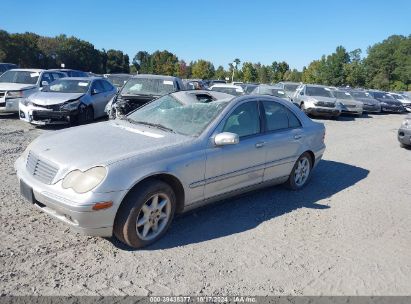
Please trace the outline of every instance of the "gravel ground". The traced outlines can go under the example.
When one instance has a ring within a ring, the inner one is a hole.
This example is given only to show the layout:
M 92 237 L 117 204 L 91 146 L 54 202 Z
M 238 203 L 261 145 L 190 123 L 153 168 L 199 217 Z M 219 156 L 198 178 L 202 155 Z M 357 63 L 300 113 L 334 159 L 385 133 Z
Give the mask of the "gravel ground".
M 5 295 L 261 295 L 411 295 L 411 151 L 399 147 L 396 137 L 396 132 L 402 120 L 403 115 L 373 115 L 360 118 L 342 118 L 338 121 L 324 120 L 327 130 L 326 141 L 327 149 L 308 186 L 299 192 L 291 192 L 280 186 L 267 189 L 212 205 L 177 218 L 166 236 L 156 244 L 144 250 L 130 250 L 113 240 L 84 236 L 74 233 L 61 223 L 45 215 L 20 197 L 13 163 L 29 142 L 42 133 L 54 131 L 35 128 L 20 121 L 15 117 L 0 116 L 0 224 L 0 294 Z

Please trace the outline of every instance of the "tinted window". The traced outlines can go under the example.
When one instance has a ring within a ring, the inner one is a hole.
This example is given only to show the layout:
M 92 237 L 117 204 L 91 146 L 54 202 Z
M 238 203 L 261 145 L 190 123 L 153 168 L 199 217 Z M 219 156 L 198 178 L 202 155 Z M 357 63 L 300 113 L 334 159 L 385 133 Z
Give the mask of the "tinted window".
M 29 84 L 36 84 L 38 80 L 40 74 L 39 72 L 27 71 L 21 71 L 9 70 L 2 74 L 0 78 L 0 82 L 18 83 Z
M 51 77 L 51 73 L 44 73 L 42 76 L 41 81 L 46 81 L 50 84 L 53 80 L 52 75 Z M 41 82 L 40 85 L 42 86 Z
M 95 81 L 94 81 L 91 88 L 93 93 L 99 93 L 104 92 L 104 88 L 100 82 L 101 81 L 97 80 Z
M 53 80 L 56 80 L 60 78 L 62 78 L 66 75 L 59 73 L 51 73 Z
M 247 102 L 237 107 L 231 114 L 227 120 L 224 127 L 223 131 L 237 134 L 241 137 L 257 134 L 260 132 L 260 124 L 258 106 L 257 102 Z
M 329 89 L 323 87 L 319 87 L 307 86 L 306 89 L 306 95 L 311 96 L 316 96 L 329 97 L 333 97 Z
M 292 128 L 300 127 L 301 125 L 297 117 L 288 109 L 284 106 L 278 103 L 271 101 L 263 101 L 264 110 L 265 114 L 266 122 L 266 126 L 268 131 L 273 131 L 285 129 Z

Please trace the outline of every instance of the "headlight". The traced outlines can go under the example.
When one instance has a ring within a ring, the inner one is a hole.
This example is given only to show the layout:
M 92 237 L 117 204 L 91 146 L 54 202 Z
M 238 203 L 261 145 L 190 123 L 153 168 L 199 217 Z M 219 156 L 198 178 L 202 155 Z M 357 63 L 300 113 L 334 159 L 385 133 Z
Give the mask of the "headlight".
M 34 104 L 31 102 L 31 101 L 26 98 L 27 99 L 24 99 L 20 102 L 25 106 L 29 106 Z
M 80 194 L 85 193 L 93 189 L 102 182 L 106 175 L 107 171 L 105 167 L 97 166 L 99 167 L 94 167 L 84 172 L 77 170 L 72 171 L 65 176 L 62 183 L 62 188 L 67 189 L 71 188 L 76 192 Z
M 78 107 L 81 101 L 79 100 L 81 99 L 79 99 L 70 101 L 64 103 L 61 107 L 62 110 L 73 111 L 77 110 Z
M 8 91 L 6 95 L 6 97 L 13 98 L 19 98 L 23 97 L 23 91 Z
M 385 106 L 389 105 L 385 102 L 380 102 L 381 105 Z
M 405 119 L 402 124 L 402 128 L 403 127 L 408 129 L 409 128 L 411 128 L 411 119 Z

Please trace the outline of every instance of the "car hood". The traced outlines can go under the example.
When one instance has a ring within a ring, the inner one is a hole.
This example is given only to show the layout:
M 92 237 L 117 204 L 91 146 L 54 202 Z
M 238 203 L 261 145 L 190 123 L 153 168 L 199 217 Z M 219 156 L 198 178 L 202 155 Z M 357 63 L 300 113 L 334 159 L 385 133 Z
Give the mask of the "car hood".
M 359 101 L 366 104 L 377 105 L 379 102 L 377 100 L 369 98 L 362 98 L 356 97 L 355 100 Z
M 37 92 L 28 97 L 29 101 L 30 101 L 36 104 L 45 106 L 52 105 L 60 104 L 66 102 L 70 100 L 75 100 L 83 96 L 85 94 L 83 93 L 66 93 L 44 92 Z
M 29 84 L 13 83 L 8 83 L 4 82 L 6 83 L 0 83 L 0 90 L 9 91 L 23 90 L 35 88 L 37 86 Z
M 141 125 L 133 124 L 123 120 L 112 120 L 83 126 L 66 129 L 42 135 L 30 145 L 30 151 L 55 164 L 64 171 L 72 170 L 74 168 L 85 170 L 93 166 L 102 165 L 107 165 L 139 155 L 148 153 L 152 155 L 162 149 L 181 144 L 194 139 L 192 137 L 180 135 Z
M 346 99 L 338 99 L 337 97 L 337 101 L 338 101 L 344 105 L 351 105 L 360 106 L 364 105 L 359 101 Z
M 336 99 L 332 97 L 315 96 L 308 96 L 308 98 L 314 100 L 318 101 L 331 102 L 335 103 L 336 101 Z

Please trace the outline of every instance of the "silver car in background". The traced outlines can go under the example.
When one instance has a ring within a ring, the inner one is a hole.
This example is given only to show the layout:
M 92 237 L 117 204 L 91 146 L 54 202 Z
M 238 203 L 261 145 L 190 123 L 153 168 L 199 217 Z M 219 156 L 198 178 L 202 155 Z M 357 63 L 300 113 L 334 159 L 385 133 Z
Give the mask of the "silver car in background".
M 107 104 L 117 92 L 116 88 L 106 80 L 101 78 L 83 77 L 62 78 L 53 82 L 42 90 L 31 95 L 27 98 L 22 100 L 19 107 L 20 119 L 35 125 L 60 124 L 82 124 L 89 123 L 100 117 L 106 116 L 105 109 Z
M 236 97 L 216 92 L 201 93 L 184 91 L 165 95 L 120 119 L 67 129 L 42 135 L 30 144 L 15 164 L 22 196 L 45 212 L 81 232 L 91 235 L 109 237 L 114 234 L 120 241 L 132 247 L 143 247 L 156 241 L 165 233 L 176 214 L 225 198 L 257 188 L 284 183 L 291 189 L 301 189 L 308 181 L 312 171 L 321 159 L 325 149 L 324 141 L 325 129 L 323 124 L 314 122 L 298 109 L 286 101 L 275 97 L 251 95 Z
M 208 88 L 212 91 L 220 92 L 228 94 L 235 96 L 240 96 L 245 94 L 244 89 L 239 85 L 230 84 L 222 83 L 217 83 Z
M 343 113 L 350 114 L 354 114 L 360 116 L 363 114 L 363 103 L 354 99 L 349 92 L 340 90 L 332 90 L 333 95 L 341 105 L 341 112 Z
M 258 85 L 250 94 L 266 95 L 274 96 L 291 102 L 291 99 L 282 88 L 277 87 L 279 86 L 265 85 Z
M 332 94 L 330 89 L 326 86 L 307 84 L 302 84 L 296 91 L 293 97 L 292 102 L 301 108 L 306 114 L 316 116 L 324 116 L 334 118 L 338 117 L 341 113 L 342 109 L 342 105 L 336 99 Z
M 0 76 L 0 113 L 19 113 L 19 103 L 25 100 L 29 96 L 37 91 L 42 90 L 43 86 L 46 86 L 56 79 L 64 77 L 65 75 L 61 73 L 38 69 L 12 69 L 7 71 Z

